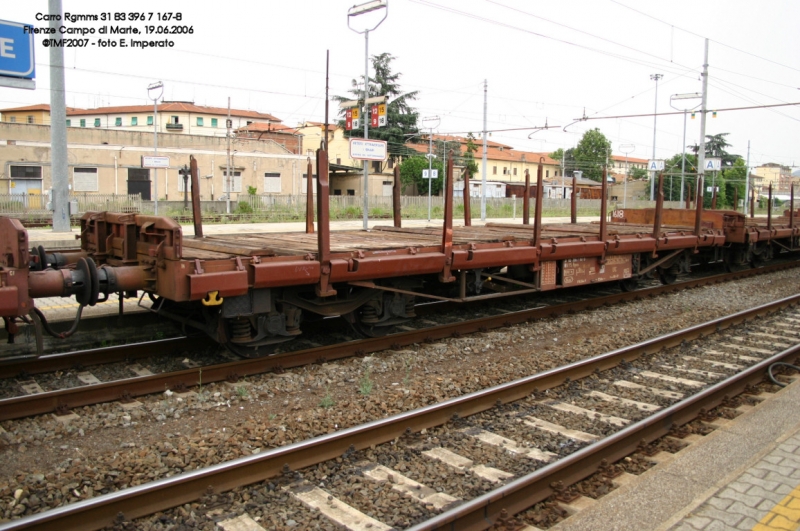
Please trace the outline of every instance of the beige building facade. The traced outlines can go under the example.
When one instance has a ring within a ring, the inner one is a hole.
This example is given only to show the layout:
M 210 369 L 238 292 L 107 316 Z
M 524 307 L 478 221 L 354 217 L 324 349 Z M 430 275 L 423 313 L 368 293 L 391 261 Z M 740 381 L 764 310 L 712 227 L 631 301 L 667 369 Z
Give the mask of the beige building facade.
M 66 121 L 68 127 L 92 129 L 108 129 L 137 132 L 154 132 L 155 123 L 160 134 L 186 134 L 208 136 L 225 136 L 227 132 L 227 123 L 228 109 L 224 108 L 196 105 L 191 102 L 160 102 L 156 117 L 153 105 L 114 106 L 89 109 L 67 108 Z M 25 107 L 0 109 L 1 122 L 50 125 L 50 107 L 47 103 Z M 254 124 L 279 124 L 281 120 L 270 114 L 250 110 L 230 109 L 232 131 Z
M 259 194 L 304 194 L 303 177 L 306 167 L 306 157 L 294 153 L 270 140 L 234 138 L 231 143 L 231 179 L 227 179 L 227 138 L 183 134 L 179 135 L 160 135 L 158 155 L 169 157 L 169 168 L 157 170 L 159 200 L 182 200 L 185 185 L 178 171 L 190 162 L 190 154 L 198 160 L 201 200 L 222 199 L 231 186 L 231 200 L 247 193 L 250 186 Z M 102 129 L 67 128 L 68 178 L 71 191 L 92 194 L 141 194 L 144 200 L 155 199 L 156 170 L 142 168 L 142 156 L 153 156 L 152 133 Z M 0 127 L 0 165 L 0 194 L 42 194 L 52 186 L 50 126 L 1 122 Z

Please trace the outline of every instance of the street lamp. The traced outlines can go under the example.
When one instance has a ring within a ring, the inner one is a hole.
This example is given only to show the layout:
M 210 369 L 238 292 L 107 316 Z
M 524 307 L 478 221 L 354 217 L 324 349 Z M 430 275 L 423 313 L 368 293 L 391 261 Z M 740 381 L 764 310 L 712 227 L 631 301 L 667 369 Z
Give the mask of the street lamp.
M 683 142 L 682 155 L 682 167 L 681 180 L 680 199 L 680 203 L 683 204 L 684 198 L 685 174 L 685 153 L 686 145 L 685 141 L 686 137 L 686 116 L 688 111 L 696 109 L 700 104 L 695 105 L 694 107 L 681 109 L 673 105 L 673 101 L 679 100 L 698 99 L 702 99 L 702 94 L 698 93 L 686 93 L 682 94 L 675 94 L 670 96 L 670 104 L 674 109 L 683 111 L 684 117 Z
M 624 179 L 623 200 L 623 209 L 626 208 L 627 190 L 627 182 L 629 178 L 630 172 L 629 173 L 628 156 L 629 154 L 635 151 L 636 146 L 633 144 L 624 144 L 619 146 L 619 150 L 625 155 L 625 163 L 626 171 Z
M 368 127 L 369 121 L 367 104 L 369 80 L 368 53 L 368 46 L 369 32 L 375 30 L 385 20 L 388 15 L 388 0 L 371 0 L 371 1 L 351 7 L 348 11 L 347 18 L 348 28 L 359 34 L 363 33 L 365 37 L 365 63 L 364 86 L 364 107 L 362 117 L 364 124 L 364 139 L 368 140 Z M 381 9 L 385 10 L 382 18 L 371 28 L 367 28 L 360 31 L 350 26 L 351 18 L 368 13 L 376 11 Z M 369 188 L 368 181 L 368 160 L 363 161 L 364 184 L 363 189 L 364 193 L 363 222 L 363 226 L 364 230 L 368 230 L 368 208 L 369 204 L 368 193 Z
M 656 83 L 655 94 L 654 126 L 653 145 L 653 160 L 657 159 L 656 158 L 656 133 L 657 111 L 657 101 L 658 85 L 658 81 L 663 78 L 663 74 L 654 74 L 650 75 L 650 80 L 655 80 Z M 655 170 L 651 177 L 651 192 L 650 201 L 654 200 Z
M 153 100 L 154 106 L 154 155 L 157 156 L 157 129 L 158 125 L 157 114 L 157 102 L 163 94 L 163 84 L 160 80 L 149 85 L 148 86 L 148 97 Z M 155 195 L 154 210 L 155 215 L 158 215 L 158 175 L 157 168 L 154 168 L 154 191 Z
M 434 128 L 438 127 L 440 120 L 439 116 L 429 117 L 423 118 L 422 122 L 424 127 L 427 121 L 429 132 L 429 152 L 427 156 L 429 164 L 428 173 L 428 181 L 429 185 L 428 196 L 428 221 L 431 221 L 431 208 L 432 186 L 433 175 L 432 168 L 432 161 L 435 156 L 432 152 L 432 134 Z

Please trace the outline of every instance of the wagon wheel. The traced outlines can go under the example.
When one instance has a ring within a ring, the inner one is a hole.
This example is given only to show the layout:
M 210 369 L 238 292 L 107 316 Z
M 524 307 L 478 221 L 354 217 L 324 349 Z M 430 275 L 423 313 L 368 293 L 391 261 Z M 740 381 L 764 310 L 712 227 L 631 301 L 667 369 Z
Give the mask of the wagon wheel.
M 291 341 L 294 337 L 273 337 L 266 341 L 270 342 L 259 341 L 257 345 L 252 345 L 237 343 L 230 341 L 224 343 L 225 348 L 239 357 L 252 359 L 270 356 L 278 353 L 278 348 L 280 344 Z
M 751 256 L 750 263 L 754 268 L 761 267 L 767 262 L 772 259 L 772 250 L 770 242 L 765 242 L 762 244 L 756 244 L 756 248 L 758 251 L 758 253 L 752 251 Z
M 353 312 L 345 316 L 344 316 L 355 332 L 363 337 L 374 338 L 384 337 L 390 333 L 393 329 L 393 323 L 385 323 L 375 324 L 365 323 L 358 312 Z
M 674 283 L 677 279 L 679 272 L 679 268 L 676 264 L 668 268 L 658 268 L 658 275 L 660 282 L 664 285 L 669 285 Z
M 750 268 L 751 266 L 750 262 L 746 259 L 746 253 L 740 248 L 728 248 L 723 250 L 723 262 L 725 271 L 730 273 L 743 271 Z
M 620 280 L 619 283 L 620 287 L 623 292 L 631 292 L 637 290 L 639 287 L 639 278 L 634 276 L 629 278 Z

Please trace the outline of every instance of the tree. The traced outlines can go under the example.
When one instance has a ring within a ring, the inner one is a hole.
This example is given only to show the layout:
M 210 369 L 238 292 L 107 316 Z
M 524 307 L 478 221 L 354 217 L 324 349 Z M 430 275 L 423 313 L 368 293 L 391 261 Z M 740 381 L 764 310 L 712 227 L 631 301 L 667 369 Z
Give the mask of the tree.
M 648 172 L 644 168 L 634 167 L 629 169 L 630 179 L 633 180 L 639 180 L 644 179 L 648 177 Z
M 374 73 L 370 80 L 368 93 L 368 97 L 387 96 L 388 100 L 387 109 L 387 125 L 379 128 L 369 128 L 369 138 L 388 141 L 388 154 L 393 157 L 409 155 L 414 152 L 405 147 L 405 141 L 410 137 L 418 133 L 418 112 L 409 104 L 417 99 L 418 91 L 403 93 L 399 83 L 402 73 L 393 73 L 391 69 L 391 62 L 396 58 L 388 53 L 371 56 Z M 351 100 L 358 100 L 363 102 L 363 89 L 359 90 L 359 80 L 353 79 L 349 97 L 341 96 L 333 96 L 334 100 L 340 102 Z M 345 137 L 356 137 L 363 138 L 363 127 L 345 132 Z M 345 128 L 344 116 L 347 109 L 341 109 L 339 127 Z M 371 108 L 362 114 L 362 119 L 370 119 Z M 360 81 L 363 86 L 364 78 L 363 74 Z
M 461 166 L 468 170 L 471 177 L 473 177 L 478 173 L 479 169 L 476 161 L 475 160 L 474 153 L 478 150 L 473 133 L 469 132 L 467 136 L 467 140 L 464 152 L 461 157 Z
M 732 166 L 724 170 L 723 174 L 725 181 L 725 190 L 727 201 L 727 205 L 734 209 L 738 209 L 738 205 L 733 205 L 734 189 L 736 190 L 736 195 L 738 200 L 746 200 L 745 194 L 746 176 L 746 165 L 743 158 L 739 157 L 734 162 Z
M 608 155 L 611 151 L 611 143 L 598 128 L 596 128 L 585 132 L 583 136 L 574 150 L 574 157 L 577 167 L 573 169 L 582 170 L 584 177 L 600 182 L 602 181 L 603 166 L 606 164 Z
M 427 195 L 428 191 L 428 179 L 423 179 L 422 172 L 428 169 L 428 162 L 427 157 L 419 155 L 415 155 L 404 160 L 400 167 L 400 175 L 402 186 L 415 185 L 417 192 L 421 195 Z M 438 178 L 430 181 L 432 195 L 438 195 L 441 190 L 444 179 L 444 170 L 442 162 L 438 159 L 433 159 L 432 168 L 438 170 Z

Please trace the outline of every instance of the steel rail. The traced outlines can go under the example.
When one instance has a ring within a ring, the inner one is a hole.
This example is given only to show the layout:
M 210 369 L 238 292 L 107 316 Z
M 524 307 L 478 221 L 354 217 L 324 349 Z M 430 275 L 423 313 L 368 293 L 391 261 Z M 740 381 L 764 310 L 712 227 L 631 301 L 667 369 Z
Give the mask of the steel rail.
M 54 524 L 64 531 L 98 529 L 109 525 L 120 512 L 130 520 L 196 500 L 211 489 L 216 493 L 266 480 L 277 475 L 339 457 L 346 451 L 359 450 L 390 441 L 403 435 L 442 425 L 454 418 L 472 415 L 496 406 L 524 398 L 536 391 L 547 389 L 614 367 L 625 361 L 707 335 L 741 322 L 800 303 L 800 294 L 789 297 L 606 353 L 598 356 L 414 410 L 264 452 L 100 496 L 0 525 L 0 531 L 53 529 Z M 484 529 L 491 526 L 503 509 L 513 514 L 552 494 L 549 482 L 559 479 L 570 484 L 594 472 L 603 458 L 613 462 L 634 450 L 642 439 L 649 442 L 667 433 L 672 426 L 687 423 L 701 407 L 707 409 L 720 404 L 726 397 L 761 379 L 768 365 L 800 354 L 799 344 L 748 369 L 625 429 L 569 456 L 421 524 L 413 529 Z
M 194 336 L 190 337 L 181 336 L 179 337 L 92 349 L 43 355 L 37 358 L 31 358 L 27 357 L 22 359 L 9 358 L 0 360 L 0 378 L 10 378 L 23 374 L 30 375 L 73 368 L 77 366 L 85 367 L 102 364 L 152 357 L 155 352 L 161 353 L 165 351 L 190 349 L 208 346 L 209 342 L 207 337 Z
M 239 360 L 217 365 L 121 380 L 0 400 L 0 421 L 55 412 L 56 411 L 161 392 L 167 389 L 179 391 L 204 383 L 226 381 L 235 382 L 241 377 L 348 357 L 358 354 L 373 352 L 471 333 L 599 307 L 722 282 L 797 267 L 800 263 L 792 262 L 739 272 L 711 276 L 675 284 L 660 286 L 556 305 L 537 308 L 443 325 L 385 336 L 320 347 L 261 358 Z

